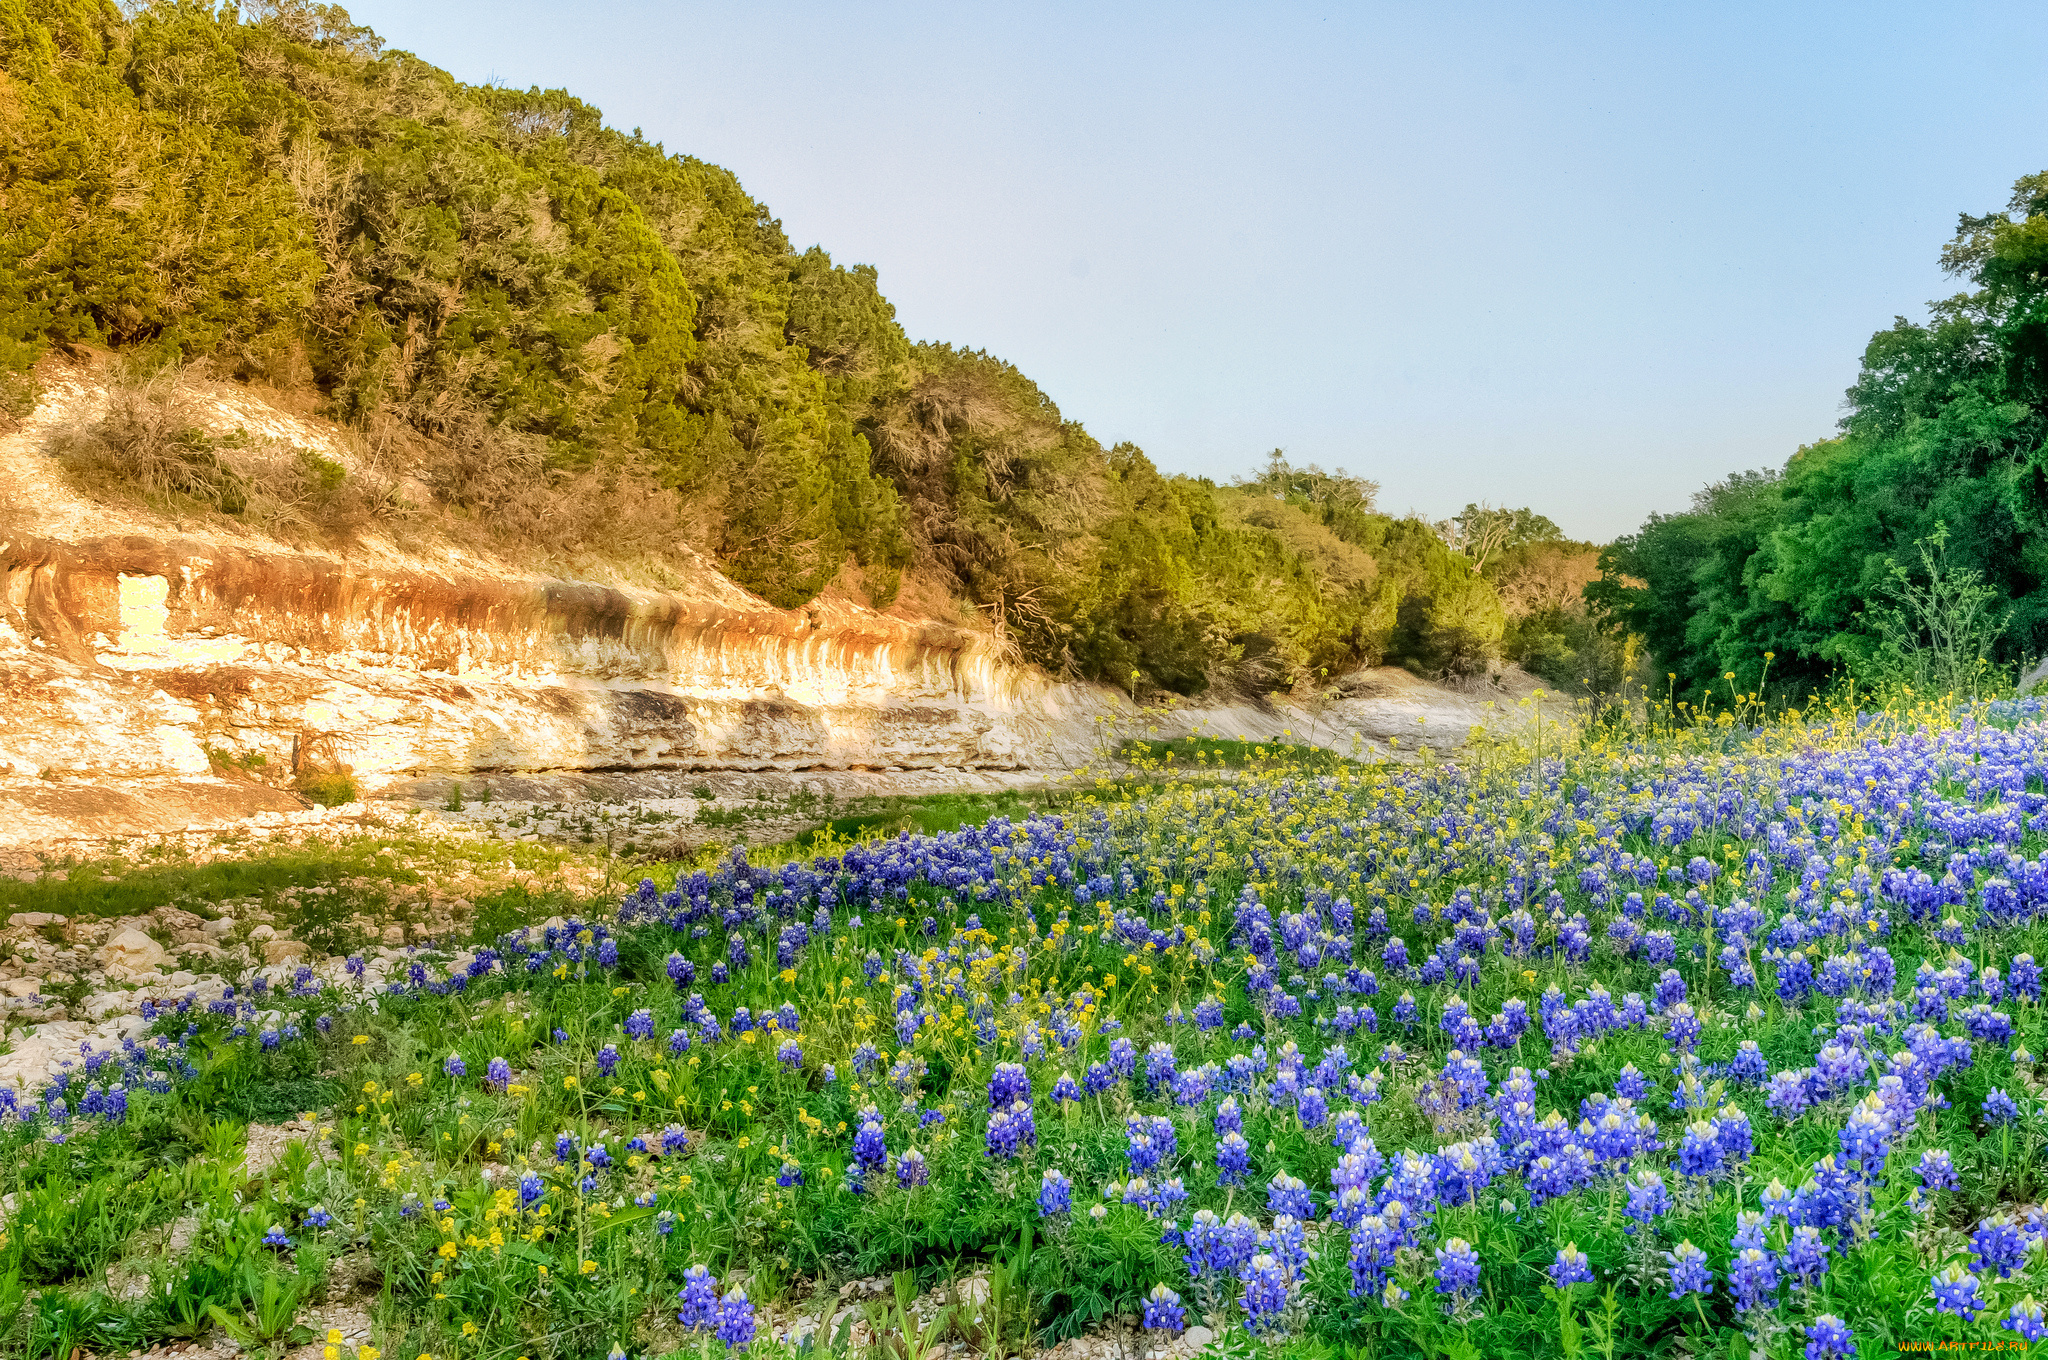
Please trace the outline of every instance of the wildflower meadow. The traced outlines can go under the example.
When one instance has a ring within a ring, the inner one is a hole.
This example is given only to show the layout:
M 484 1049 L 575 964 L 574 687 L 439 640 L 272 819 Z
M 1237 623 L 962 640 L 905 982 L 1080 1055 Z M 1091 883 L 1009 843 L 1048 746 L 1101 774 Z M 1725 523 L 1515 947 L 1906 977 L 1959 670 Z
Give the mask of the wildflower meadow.
M 403 979 L 371 990 L 360 966 L 274 969 L 159 1009 L 119 1051 L 88 1053 L 40 1091 L 0 1091 L 1 1313 L 6 1349 L 35 1359 L 225 1330 L 250 1349 L 323 1346 L 329 1360 L 689 1355 L 923 1344 L 875 1325 L 794 1333 L 782 1323 L 847 1278 L 906 1270 L 921 1285 L 994 1263 L 1014 1317 L 984 1348 L 1017 1355 L 1127 1315 L 1165 1340 L 1200 1326 L 1223 1352 L 1319 1355 L 1880 1357 L 1927 1341 L 2030 1342 L 2044 1337 L 2042 965 L 2048 950 L 2048 731 L 2037 699 L 1917 712 L 1816 714 L 1574 738 L 1411 765 L 1272 759 L 1107 777 L 1029 818 L 670 870 L 580 914 L 412 955 Z M 352 1346 L 311 1333 L 298 1319 L 343 1264 L 375 1281 L 376 1335 Z M 302 1095 L 301 1134 L 261 1171 L 241 1158 L 248 1109 Z M 105 1286 L 137 1241 L 174 1220 L 190 1225 L 186 1250 L 154 1256 L 134 1297 Z

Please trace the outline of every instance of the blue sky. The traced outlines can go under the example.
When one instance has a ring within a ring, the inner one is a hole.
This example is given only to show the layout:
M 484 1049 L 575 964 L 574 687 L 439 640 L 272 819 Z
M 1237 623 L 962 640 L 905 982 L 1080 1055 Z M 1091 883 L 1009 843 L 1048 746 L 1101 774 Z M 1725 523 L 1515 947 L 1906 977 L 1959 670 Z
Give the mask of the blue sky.
M 1015 363 L 1103 442 L 1137 441 L 1163 469 L 1231 479 L 1274 449 L 1380 480 L 1383 508 L 1445 516 L 1472 499 L 1535 507 L 1576 535 L 1605 540 L 1733 469 L 1770 465 L 1833 429 L 1869 333 L 1957 289 L 1936 266 L 1958 212 L 2002 207 L 2016 177 L 2048 167 L 2048 5 L 1088 5 L 526 3 L 522 0 L 350 4 L 355 19 L 467 81 L 565 88 L 603 109 L 611 123 L 733 169 L 800 247 L 820 243 L 842 264 L 873 263 L 910 336 L 983 348 Z

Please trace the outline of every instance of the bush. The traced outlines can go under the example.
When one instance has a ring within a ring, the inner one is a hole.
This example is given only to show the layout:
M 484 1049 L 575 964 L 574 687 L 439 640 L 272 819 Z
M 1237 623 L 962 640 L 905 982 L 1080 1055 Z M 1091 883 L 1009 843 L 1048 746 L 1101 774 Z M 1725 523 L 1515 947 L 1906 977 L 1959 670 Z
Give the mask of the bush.
M 140 379 L 116 371 L 109 383 L 107 407 L 99 416 L 79 418 L 54 433 L 52 451 L 82 490 L 102 496 L 131 497 L 153 507 L 210 512 L 274 533 L 351 537 L 376 520 L 392 518 L 404 509 L 395 478 L 371 463 L 361 474 L 319 453 L 278 441 L 253 438 L 243 429 L 217 436 L 202 425 L 194 388 L 205 379 L 205 367 L 167 368 Z
M 303 797 L 316 804 L 327 807 L 341 806 L 358 800 L 358 788 L 351 774 L 343 770 L 302 772 L 295 780 L 295 788 Z

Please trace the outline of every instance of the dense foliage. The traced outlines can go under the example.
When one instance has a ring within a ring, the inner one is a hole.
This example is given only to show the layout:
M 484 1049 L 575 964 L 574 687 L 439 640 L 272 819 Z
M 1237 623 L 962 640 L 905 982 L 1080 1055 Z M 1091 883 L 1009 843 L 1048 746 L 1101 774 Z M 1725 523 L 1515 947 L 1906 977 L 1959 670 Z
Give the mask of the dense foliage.
M 1266 764 L 1097 790 L 1056 815 L 846 846 L 782 865 L 730 858 L 566 922 L 495 935 L 486 946 L 269 970 L 154 1014 L 151 1032 L 0 1105 L 0 1186 L 16 1205 L 0 1248 L 0 1336 L 32 1357 L 229 1330 L 279 1339 L 344 1255 L 380 1283 L 373 1337 L 358 1354 L 571 1357 L 770 1346 L 765 1315 L 791 1282 L 908 1268 L 927 1282 L 990 1259 L 1004 1296 L 954 1318 L 977 1351 L 999 1356 L 1127 1309 L 1164 1332 L 1205 1320 L 1231 1348 L 1289 1340 L 1394 1355 L 1820 1355 L 1888 1353 L 1906 1341 L 2041 1338 L 2043 1021 L 2039 951 L 2048 948 L 2048 726 L 2036 701 L 1733 730 L 1726 725 L 1445 767 Z M 260 1175 L 240 1171 L 240 1122 L 307 1114 L 301 1138 Z M 875 1316 L 873 1337 L 899 1356 L 945 1335 Z M 153 1255 L 154 1227 L 188 1215 L 192 1249 Z M 110 1262 L 150 1283 L 125 1303 L 100 1287 Z
M 1389 658 L 1429 672 L 1476 669 L 1497 655 L 1505 618 L 1492 586 L 1425 524 L 1375 513 L 1370 482 L 1284 466 L 1240 489 L 1160 474 L 1136 447 L 1103 448 L 1017 369 L 981 352 L 908 341 L 870 266 L 841 267 L 821 249 L 795 250 L 774 217 L 725 170 L 603 125 L 598 110 L 562 92 L 468 87 L 352 23 L 340 8 L 291 0 L 235 7 L 165 0 L 125 15 L 106 0 L 0 0 L 0 375 L 20 375 L 49 347 L 112 346 L 140 369 L 204 359 L 217 373 L 317 397 L 392 475 L 319 520 L 347 526 L 414 472 L 446 510 L 522 545 L 621 557 L 688 542 L 776 604 L 796 605 L 833 586 L 886 606 L 911 568 L 982 616 L 1027 657 L 1067 673 L 1189 694 L 1217 681 L 1257 692 Z M 172 465 L 171 489 L 233 516 L 256 503 L 205 449 Z M 84 460 L 104 476 L 120 462 L 101 451 Z
M 1993 660 L 2009 665 L 2038 657 L 2048 637 L 2048 362 L 2048 174 L 2019 180 L 2007 212 L 1964 216 L 1941 261 L 1969 290 L 1933 305 L 1924 324 L 1901 319 L 1870 341 L 1838 435 L 1796 451 L 1783 470 L 1739 473 L 1698 493 L 1689 511 L 1657 516 L 1606 551 L 1594 597 L 1614 619 L 1644 637 L 1683 695 L 1718 687 L 1728 671 L 1744 691 L 1756 688 L 1772 652 L 1771 674 L 1792 690 L 1810 690 L 1838 673 L 1929 679 L 1919 659 L 1976 599 L 1986 617 L 1968 626 Z

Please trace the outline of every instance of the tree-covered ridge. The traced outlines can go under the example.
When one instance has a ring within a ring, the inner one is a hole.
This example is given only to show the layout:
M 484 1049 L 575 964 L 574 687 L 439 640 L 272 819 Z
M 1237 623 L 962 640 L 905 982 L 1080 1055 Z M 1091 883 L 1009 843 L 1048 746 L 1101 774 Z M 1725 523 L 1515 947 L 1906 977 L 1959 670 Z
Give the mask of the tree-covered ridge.
M 773 216 L 728 171 L 604 125 L 598 110 L 564 92 L 467 86 L 352 23 L 339 7 L 275 0 L 238 9 L 186 0 L 122 12 L 103 0 L 0 0 L 0 371 L 23 373 L 50 347 L 110 346 L 142 368 L 205 359 L 217 373 L 316 396 L 374 452 L 431 486 L 442 509 L 521 543 L 614 554 L 687 542 L 766 599 L 791 607 L 837 584 L 886 607 L 909 568 L 983 615 L 1026 658 L 1067 673 L 1192 694 L 1215 682 L 1261 690 L 1388 659 L 1433 672 L 1475 669 L 1497 654 L 1506 618 L 1494 587 L 1428 525 L 1377 513 L 1371 482 L 1284 464 L 1236 488 L 1161 474 L 1137 447 L 1104 448 L 1014 367 L 978 351 L 908 341 L 870 266 L 840 267 L 820 248 L 796 252 Z
M 1655 517 L 1607 550 L 1592 596 L 1613 618 L 1643 635 L 1682 693 L 1720 686 L 1729 670 L 1745 690 L 1770 673 L 1795 688 L 1812 688 L 1838 673 L 1917 677 L 1956 610 L 1926 607 L 1929 590 L 1958 601 L 1980 596 L 1989 619 L 1980 636 L 1995 661 L 2008 665 L 2034 658 L 2048 640 L 2048 356 L 2048 174 L 2020 179 L 2006 212 L 1964 217 L 1941 262 L 1969 288 L 1932 306 L 1923 324 L 1901 318 L 1869 342 L 1837 436 L 1799 449 L 1781 471 L 1739 472 L 1697 494 L 1689 511 Z

